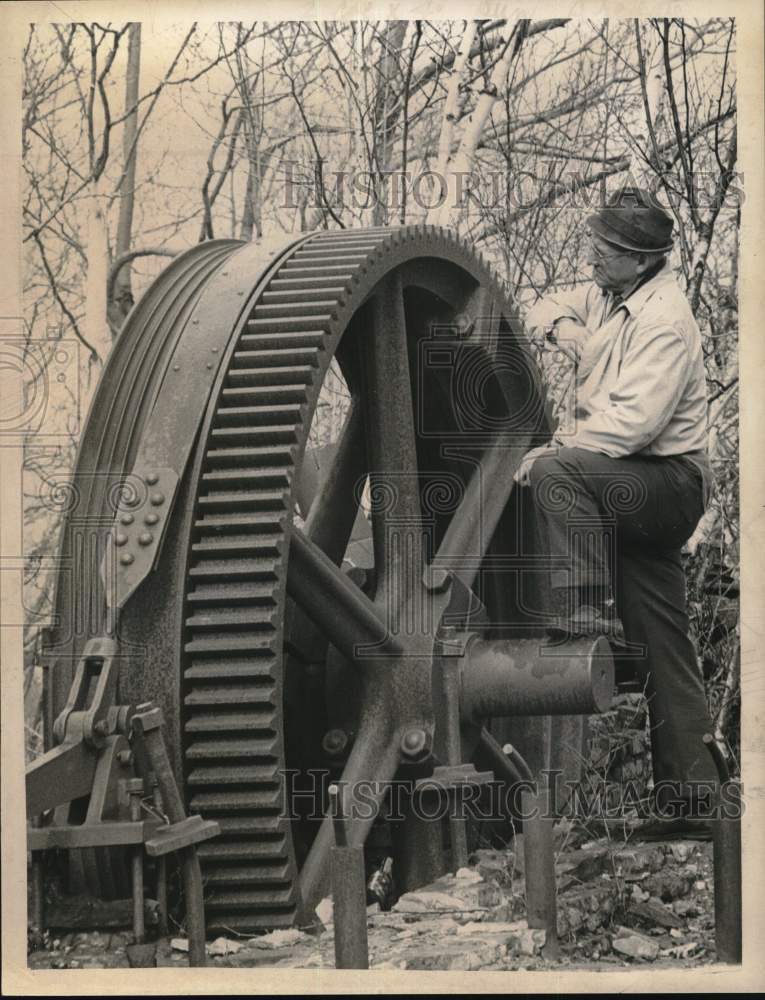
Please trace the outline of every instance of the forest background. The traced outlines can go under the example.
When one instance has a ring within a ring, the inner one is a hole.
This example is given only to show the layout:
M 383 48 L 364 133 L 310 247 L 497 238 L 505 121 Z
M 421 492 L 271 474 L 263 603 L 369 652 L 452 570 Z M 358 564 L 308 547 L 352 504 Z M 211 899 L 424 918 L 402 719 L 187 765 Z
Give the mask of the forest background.
M 710 453 L 717 481 L 709 509 L 686 548 L 690 610 L 716 732 L 737 760 L 741 673 L 739 643 L 738 252 L 744 185 L 737 168 L 736 23 L 733 19 L 496 20 L 179 23 L 148 32 L 140 23 L 73 22 L 30 24 L 23 53 L 22 153 L 25 401 L 43 399 L 44 436 L 29 436 L 24 457 L 25 617 L 24 680 L 27 757 L 41 753 L 41 634 L 51 615 L 53 567 L 62 514 L 56 498 L 70 473 L 89 401 L 130 307 L 170 258 L 204 238 L 270 239 L 319 228 L 428 223 L 453 227 L 490 262 L 522 313 L 544 293 L 585 281 L 583 218 L 623 185 L 638 184 L 655 190 L 675 217 L 677 238 L 672 263 L 702 331 L 708 386 Z M 573 376 L 572 359 L 530 331 L 554 407 L 564 416 Z M 331 442 L 345 408 L 342 383 L 330 379 L 312 435 L 314 445 Z

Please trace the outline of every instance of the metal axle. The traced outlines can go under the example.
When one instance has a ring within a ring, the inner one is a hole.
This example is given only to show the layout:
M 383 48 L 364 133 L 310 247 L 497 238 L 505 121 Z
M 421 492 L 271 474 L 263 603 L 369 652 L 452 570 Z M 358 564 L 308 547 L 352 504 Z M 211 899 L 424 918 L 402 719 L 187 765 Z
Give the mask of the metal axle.
M 548 638 L 490 640 L 472 636 L 467 639 L 461 678 L 460 711 L 464 720 L 510 715 L 514 717 L 523 716 L 590 714 L 604 711 L 610 703 L 614 685 L 614 666 L 610 645 L 605 637 L 588 637 L 555 644 Z

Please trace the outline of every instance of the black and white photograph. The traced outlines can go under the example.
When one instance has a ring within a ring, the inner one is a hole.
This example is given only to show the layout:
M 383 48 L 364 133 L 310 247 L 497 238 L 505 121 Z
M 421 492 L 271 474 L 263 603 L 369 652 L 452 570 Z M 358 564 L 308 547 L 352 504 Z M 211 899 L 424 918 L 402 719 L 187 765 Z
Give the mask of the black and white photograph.
M 0 312 L 0 638 L 2 645 L 3 970 L 8 995 L 306 995 L 328 993 L 758 992 L 762 987 L 763 663 L 763 176 L 763 7 L 752 2 L 646 5 L 487 5 L 485 9 L 205 3 L 39 2 L 1 5 L 9 33 L 2 59 L 5 259 Z

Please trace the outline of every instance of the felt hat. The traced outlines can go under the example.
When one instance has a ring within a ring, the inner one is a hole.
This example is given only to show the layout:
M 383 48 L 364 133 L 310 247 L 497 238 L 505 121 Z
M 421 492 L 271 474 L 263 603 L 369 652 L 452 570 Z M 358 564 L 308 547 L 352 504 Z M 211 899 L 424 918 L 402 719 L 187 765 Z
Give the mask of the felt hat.
M 587 224 L 593 232 L 612 245 L 636 252 L 666 252 L 672 249 L 672 233 L 674 221 L 654 195 L 646 190 L 634 187 L 627 187 L 615 193 L 609 200 L 607 205 L 586 219 Z

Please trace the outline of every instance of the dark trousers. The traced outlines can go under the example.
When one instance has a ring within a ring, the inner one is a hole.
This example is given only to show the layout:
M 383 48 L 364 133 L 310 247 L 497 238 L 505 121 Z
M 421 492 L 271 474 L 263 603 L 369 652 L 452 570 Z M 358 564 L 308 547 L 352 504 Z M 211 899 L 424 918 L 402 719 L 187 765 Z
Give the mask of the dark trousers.
M 552 562 L 551 581 L 558 612 L 568 613 L 575 605 L 603 595 L 610 585 L 628 646 L 628 655 L 648 697 L 654 780 L 661 801 L 672 801 L 678 785 L 681 798 L 695 798 L 687 782 L 715 783 L 717 773 L 701 736 L 712 731 L 702 679 L 689 633 L 685 579 L 680 547 L 690 537 L 704 510 L 703 485 L 700 471 L 689 459 L 630 457 L 616 459 L 580 448 L 560 448 L 557 453 L 537 458 L 529 475 L 543 544 Z

